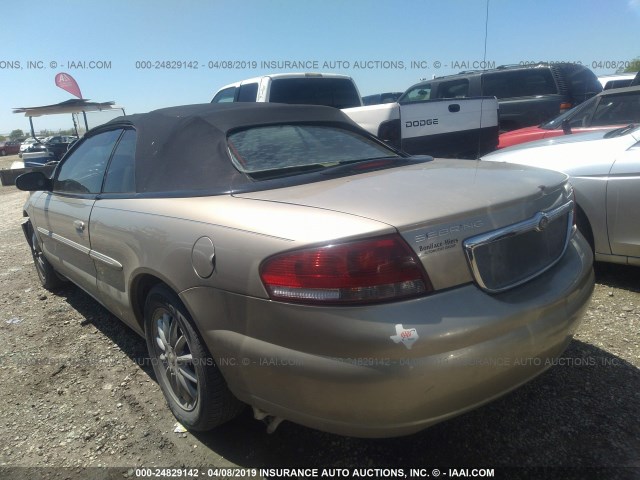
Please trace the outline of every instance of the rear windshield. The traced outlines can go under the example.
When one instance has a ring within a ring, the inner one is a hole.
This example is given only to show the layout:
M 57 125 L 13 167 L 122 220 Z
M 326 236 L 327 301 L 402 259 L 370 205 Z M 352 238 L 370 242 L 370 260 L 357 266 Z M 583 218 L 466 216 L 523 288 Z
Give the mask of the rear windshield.
M 567 86 L 569 95 L 572 97 L 575 103 L 580 103 L 602 91 L 602 86 L 594 73 L 590 70 L 580 65 L 570 64 L 565 65 L 559 65 L 555 67 L 563 73 L 564 81 Z
M 309 125 L 276 125 L 248 129 L 233 133 L 228 136 L 229 147 L 235 167 L 245 173 L 251 174 L 263 172 L 294 172 L 326 168 L 370 159 L 401 157 L 393 151 L 365 136 L 348 130 L 329 126 Z
M 337 78 L 306 78 L 288 78 L 274 79 L 271 84 L 269 98 L 272 103 L 323 105 L 341 109 L 361 106 L 361 99 L 351 79 Z

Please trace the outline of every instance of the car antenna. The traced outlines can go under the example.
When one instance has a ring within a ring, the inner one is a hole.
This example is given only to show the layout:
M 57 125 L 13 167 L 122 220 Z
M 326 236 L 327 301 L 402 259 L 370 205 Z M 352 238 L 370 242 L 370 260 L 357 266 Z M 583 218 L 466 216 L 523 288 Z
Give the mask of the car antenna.
M 486 0 L 485 30 L 484 47 L 483 60 L 483 64 L 486 68 L 487 41 L 488 37 L 489 6 L 489 1 L 491 0 Z M 484 91 L 483 86 L 484 78 L 485 77 L 481 76 L 481 96 L 482 94 L 481 102 L 479 131 L 482 132 L 482 128 L 484 96 Z M 479 132 L 478 137 L 477 159 L 479 160 L 482 146 L 482 136 Z

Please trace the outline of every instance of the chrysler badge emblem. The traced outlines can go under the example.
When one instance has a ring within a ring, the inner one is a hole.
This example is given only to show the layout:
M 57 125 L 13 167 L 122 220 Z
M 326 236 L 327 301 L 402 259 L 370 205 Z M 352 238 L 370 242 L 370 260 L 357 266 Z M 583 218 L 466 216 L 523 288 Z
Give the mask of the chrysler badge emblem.
M 536 228 L 538 231 L 542 231 L 546 229 L 549 223 L 549 218 L 545 215 L 543 215 L 540 219 Z

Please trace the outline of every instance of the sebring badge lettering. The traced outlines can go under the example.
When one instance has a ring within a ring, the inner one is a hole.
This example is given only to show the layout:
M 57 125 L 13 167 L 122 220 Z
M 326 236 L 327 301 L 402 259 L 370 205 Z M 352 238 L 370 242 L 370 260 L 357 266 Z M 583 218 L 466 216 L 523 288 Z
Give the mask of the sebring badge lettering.
M 438 125 L 439 121 L 436 117 L 432 119 L 424 119 L 420 120 L 406 121 L 405 124 L 406 128 L 418 127 L 434 125 Z
M 438 230 L 431 231 L 421 234 L 416 235 L 415 242 L 418 243 L 425 241 L 425 240 L 448 235 L 478 228 L 482 227 L 484 223 L 482 220 L 475 220 L 477 221 L 442 228 Z

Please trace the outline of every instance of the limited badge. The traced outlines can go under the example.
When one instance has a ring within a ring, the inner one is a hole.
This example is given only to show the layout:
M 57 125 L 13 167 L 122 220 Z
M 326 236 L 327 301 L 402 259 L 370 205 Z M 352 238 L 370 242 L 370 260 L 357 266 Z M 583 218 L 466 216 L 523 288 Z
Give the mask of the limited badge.
M 395 324 L 396 335 L 390 336 L 390 339 L 397 343 L 402 343 L 407 349 L 411 349 L 415 342 L 419 337 L 415 328 L 405 329 L 402 324 Z

